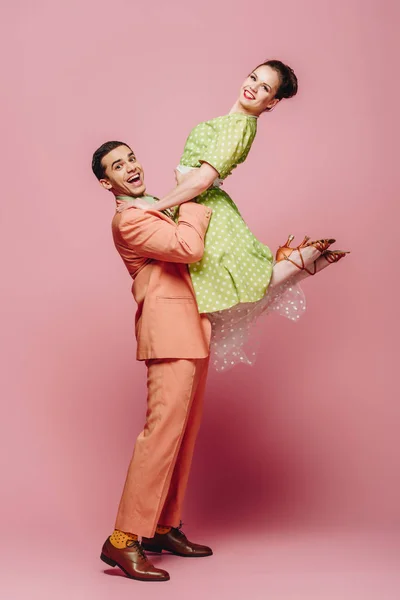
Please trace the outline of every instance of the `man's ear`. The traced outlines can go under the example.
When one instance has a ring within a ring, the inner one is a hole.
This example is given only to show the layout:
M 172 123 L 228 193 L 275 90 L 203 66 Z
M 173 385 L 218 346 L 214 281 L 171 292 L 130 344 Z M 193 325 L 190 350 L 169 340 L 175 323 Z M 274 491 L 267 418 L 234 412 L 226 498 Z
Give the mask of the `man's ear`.
M 100 179 L 99 181 L 102 187 L 107 190 L 111 190 L 112 186 L 111 182 L 107 179 L 103 178 L 104 179 Z

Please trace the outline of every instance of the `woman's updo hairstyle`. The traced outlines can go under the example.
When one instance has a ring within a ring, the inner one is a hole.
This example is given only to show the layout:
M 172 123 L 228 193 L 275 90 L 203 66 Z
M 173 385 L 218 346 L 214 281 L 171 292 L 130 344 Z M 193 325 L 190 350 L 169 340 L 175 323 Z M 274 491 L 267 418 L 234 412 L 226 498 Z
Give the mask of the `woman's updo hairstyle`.
M 296 76 L 292 68 L 282 62 L 278 60 L 269 60 L 257 66 L 256 69 L 262 66 L 268 66 L 273 69 L 277 72 L 280 78 L 280 84 L 275 96 L 276 99 L 280 100 L 286 98 L 290 98 L 296 95 L 298 90 L 298 81 Z

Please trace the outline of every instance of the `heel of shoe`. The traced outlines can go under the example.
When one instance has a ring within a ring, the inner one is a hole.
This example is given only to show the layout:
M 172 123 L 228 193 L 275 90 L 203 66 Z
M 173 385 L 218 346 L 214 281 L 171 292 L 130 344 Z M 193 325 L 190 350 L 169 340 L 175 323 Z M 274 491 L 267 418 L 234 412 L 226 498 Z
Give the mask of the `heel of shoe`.
M 279 246 L 275 256 L 275 261 L 278 262 L 288 259 L 294 250 L 302 248 L 306 246 L 310 238 L 307 235 L 298 247 L 291 247 L 291 244 L 294 239 L 294 235 L 290 234 L 285 244 L 281 246 Z
M 109 566 L 114 567 L 116 566 L 116 562 L 108 557 L 103 553 L 101 553 L 100 557 L 102 561 L 109 565 Z
M 287 258 L 293 251 L 293 249 L 289 247 L 292 241 L 293 241 L 294 237 L 293 235 L 289 235 L 287 240 L 285 244 L 281 246 L 279 246 L 276 252 L 275 257 L 275 262 L 279 262 Z
M 156 545 L 149 544 L 145 543 L 142 542 L 142 546 L 146 552 L 150 552 L 162 554 L 162 548 Z

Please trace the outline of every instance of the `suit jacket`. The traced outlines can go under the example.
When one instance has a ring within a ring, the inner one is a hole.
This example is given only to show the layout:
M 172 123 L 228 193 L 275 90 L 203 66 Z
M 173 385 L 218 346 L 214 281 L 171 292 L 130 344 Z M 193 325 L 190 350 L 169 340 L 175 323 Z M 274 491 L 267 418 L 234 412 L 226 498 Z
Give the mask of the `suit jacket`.
M 187 267 L 188 263 L 196 262 L 201 259 L 204 251 L 204 238 L 212 212 L 210 208 L 193 202 L 188 202 L 181 205 L 177 224 L 159 211 L 142 211 L 125 202 L 122 212 L 116 212 L 112 222 L 112 231 L 115 245 L 133 280 L 132 293 L 138 305 L 135 322 L 135 328 L 137 343 L 137 359 L 185 358 L 189 359 L 204 358 L 209 354 L 210 333 L 211 327 L 207 316 L 199 314 L 191 279 Z

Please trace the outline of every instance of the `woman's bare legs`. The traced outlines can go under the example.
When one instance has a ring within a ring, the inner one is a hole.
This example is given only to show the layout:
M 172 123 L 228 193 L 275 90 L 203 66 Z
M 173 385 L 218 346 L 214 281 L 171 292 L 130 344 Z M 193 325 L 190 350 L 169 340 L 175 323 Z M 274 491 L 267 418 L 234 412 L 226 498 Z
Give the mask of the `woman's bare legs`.
M 296 284 L 311 276 L 315 269 L 315 274 L 326 268 L 335 262 L 337 262 L 347 254 L 347 252 L 326 250 L 322 255 L 318 252 L 319 255 L 313 263 L 305 266 L 311 267 L 307 271 L 299 269 L 284 260 L 275 264 L 273 268 L 273 273 L 270 284 L 267 290 L 267 295 L 272 294 L 272 298 L 277 297 L 288 287 Z M 267 302 L 260 312 L 263 312 L 268 309 L 269 305 Z M 292 269 L 287 268 L 292 266 Z
M 301 270 L 291 263 L 283 260 L 275 264 L 273 268 L 273 272 L 270 284 L 268 288 L 268 293 L 277 296 L 289 285 L 294 285 L 309 277 L 314 273 L 318 273 L 332 264 L 339 261 L 341 258 L 345 257 L 348 252 L 327 250 L 322 254 L 316 250 L 318 255 L 316 259 L 308 261 L 311 254 L 307 253 L 307 261 L 304 251 L 309 249 L 309 247 L 302 249 L 303 257 L 307 270 Z M 267 308 L 267 304 L 264 309 Z
M 340 259 L 345 257 L 348 252 L 337 250 L 335 251 L 327 251 L 316 260 L 315 267 L 315 273 L 318 273 L 332 264 L 339 261 Z M 309 277 L 311 275 L 306 271 L 302 271 L 298 270 L 297 274 L 294 275 L 292 279 L 292 283 L 298 283 L 303 280 Z
M 269 289 L 283 285 L 297 275 L 304 273 L 308 276 L 307 272 L 302 270 L 294 264 L 286 260 L 282 260 L 274 265 L 271 279 Z M 311 265 L 321 257 L 321 252 L 313 246 L 306 246 L 301 249 L 301 256 L 299 250 L 294 250 L 290 256 L 291 261 L 295 262 L 296 264 L 301 265 L 302 258 L 306 267 L 311 267 Z

